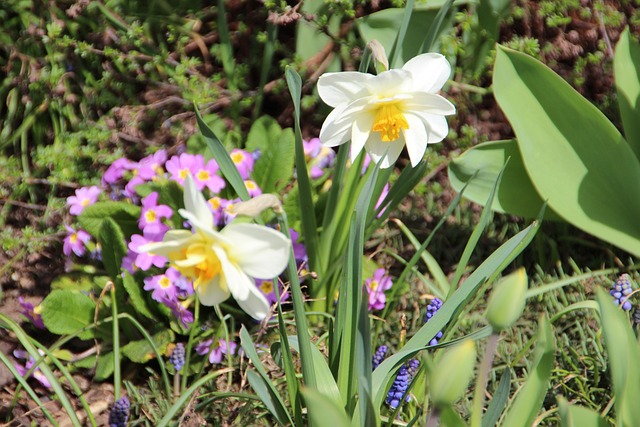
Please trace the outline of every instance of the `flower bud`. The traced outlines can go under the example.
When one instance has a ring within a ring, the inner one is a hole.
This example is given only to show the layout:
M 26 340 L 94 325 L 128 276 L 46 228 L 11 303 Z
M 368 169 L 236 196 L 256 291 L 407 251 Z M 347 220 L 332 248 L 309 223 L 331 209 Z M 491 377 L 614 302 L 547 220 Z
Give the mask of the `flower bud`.
M 389 68 L 389 64 L 384 47 L 382 45 L 378 40 L 372 39 L 366 46 L 371 50 L 373 58 L 375 62 L 375 67 L 378 72 L 387 71 Z
M 466 341 L 446 349 L 439 353 L 434 362 L 428 374 L 429 386 L 429 391 L 433 404 L 437 407 L 441 407 L 453 404 L 463 396 L 473 376 L 476 359 L 476 349 L 474 341 L 470 340 Z
M 520 268 L 515 272 L 502 279 L 494 288 L 488 302 L 485 316 L 494 331 L 498 332 L 513 325 L 522 314 L 526 302 L 527 280 L 527 276 L 524 268 Z
M 254 218 L 261 214 L 265 210 L 270 208 L 277 212 L 282 212 L 282 206 L 278 198 L 272 194 L 263 194 L 248 200 L 234 204 L 228 208 L 227 207 L 229 213 L 235 215 L 245 215 Z

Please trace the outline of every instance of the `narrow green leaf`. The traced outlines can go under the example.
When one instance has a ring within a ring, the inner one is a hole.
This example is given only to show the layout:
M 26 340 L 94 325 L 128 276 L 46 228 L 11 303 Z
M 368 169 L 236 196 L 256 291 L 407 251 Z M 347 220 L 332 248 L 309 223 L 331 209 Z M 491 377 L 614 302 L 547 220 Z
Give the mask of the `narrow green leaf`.
M 309 269 L 315 271 L 319 264 L 318 239 L 316 220 L 313 201 L 310 181 L 307 170 L 300 125 L 300 102 L 302 82 L 300 77 L 293 68 L 287 67 L 285 71 L 285 76 L 294 107 L 295 143 L 295 162 L 299 192 L 299 196 L 302 225 L 302 231 L 309 260 Z
M 137 281 L 128 271 L 124 271 L 122 280 L 124 289 L 125 289 L 129 296 L 132 304 L 135 310 L 142 315 L 152 320 L 156 319 L 146 297 L 142 284 Z
M 42 315 L 43 321 L 50 332 L 61 335 L 74 333 L 92 323 L 94 319 L 95 304 L 90 297 L 82 293 L 69 290 L 54 290 L 42 301 Z M 79 338 L 86 340 L 93 336 L 93 331 L 88 330 L 79 334 Z
M 534 354 L 534 360 L 529 371 L 530 373 L 526 381 L 517 393 L 507 412 L 503 421 L 500 427 L 519 427 L 532 425 L 535 418 L 541 407 L 548 390 L 550 377 L 554 364 L 554 358 L 555 346 L 554 337 L 551 325 L 546 317 L 542 317 L 539 322 L 536 347 Z
M 497 388 L 492 398 L 482 419 L 482 427 L 496 427 L 498 420 L 504 409 L 508 400 L 509 396 L 511 381 L 511 368 L 506 367 L 501 377 Z
M 578 405 L 570 404 L 561 396 L 557 396 L 558 404 L 561 421 L 561 427 L 606 427 L 610 425 L 606 420 L 601 417 L 599 413 L 590 409 Z
M 527 174 L 516 140 L 503 140 L 483 143 L 471 148 L 458 157 L 451 160 L 448 166 L 448 175 L 450 183 L 456 191 L 460 191 L 466 185 L 464 197 L 481 205 L 485 204 L 495 184 L 500 171 L 504 169 L 504 173 L 492 205 L 494 211 L 531 218 L 536 218 L 544 203 Z M 545 219 L 562 220 L 552 209 L 547 209 L 545 213 Z
M 635 426 L 640 418 L 640 406 L 637 402 L 637 398 L 640 394 L 640 372 L 635 368 L 640 357 L 640 347 L 626 315 L 614 302 L 611 296 L 602 289 L 597 289 L 597 299 L 600 310 L 602 325 L 615 397 L 615 404 L 617 425 L 627 427 Z
M 447 15 L 453 4 L 454 0 L 447 0 L 443 6 L 439 10 L 430 26 L 428 31 L 426 35 L 421 48 L 421 52 L 432 52 L 436 42 L 437 37 L 439 34 L 444 20 Z
M 618 103 L 624 128 L 625 137 L 635 154 L 636 158 L 640 160 L 640 44 L 632 38 L 628 26 L 621 35 L 615 49 L 614 64 L 614 72 Z
M 240 332 L 241 345 L 246 355 L 252 362 L 257 372 L 247 371 L 247 377 L 252 387 L 270 411 L 282 425 L 288 424 L 293 425 L 293 421 L 284 404 L 281 398 L 267 374 L 257 353 L 253 342 L 246 328 L 243 325 Z
M 127 247 L 125 242 L 125 238 L 120 228 L 116 222 L 110 218 L 105 218 L 101 223 L 100 229 L 97 238 L 102 248 L 102 261 L 108 274 L 114 282 L 119 281 L 121 273 L 121 265 L 123 257 L 127 254 Z
M 209 127 L 203 120 L 197 108 L 194 106 L 198 125 L 201 132 L 205 139 L 208 148 L 211 154 L 218 164 L 221 172 L 238 196 L 243 200 L 248 200 L 250 197 L 240 174 L 221 141 L 217 137 Z
M 633 151 L 616 128 L 597 107 L 581 96 L 565 81 L 543 64 L 527 55 L 499 46 L 497 53 L 493 80 L 495 97 L 515 131 L 526 171 L 540 196 L 548 202 L 549 207 L 568 222 L 595 236 L 636 255 L 640 255 L 640 222 L 636 219 L 640 208 L 640 163 Z
M 308 408 L 309 418 L 312 425 L 338 427 L 351 427 L 350 421 L 341 405 L 318 391 L 311 389 L 303 388 L 302 393 L 307 404 Z

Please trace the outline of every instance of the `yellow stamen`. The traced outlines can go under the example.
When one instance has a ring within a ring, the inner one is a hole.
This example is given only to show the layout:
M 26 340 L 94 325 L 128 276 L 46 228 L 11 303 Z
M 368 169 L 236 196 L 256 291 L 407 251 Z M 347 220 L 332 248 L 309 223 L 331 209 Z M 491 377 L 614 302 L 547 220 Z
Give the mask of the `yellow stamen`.
M 74 244 L 75 243 L 79 240 L 78 239 L 77 233 L 74 233 L 70 235 L 70 242 Z
M 370 288 L 372 292 L 376 291 L 379 285 L 377 281 L 373 280 L 372 280 L 370 284 Z
M 167 276 L 163 276 L 159 281 L 160 286 L 164 289 L 169 288 L 171 285 L 172 284 L 170 280 Z
M 190 170 L 185 168 L 186 169 L 181 169 L 179 172 L 179 177 L 184 180 L 189 174 L 190 176 Z
M 213 210 L 217 210 L 221 205 L 220 198 L 218 197 L 214 197 L 208 200 L 208 201 Z
M 157 217 L 156 213 L 155 211 L 150 209 L 151 210 L 146 211 L 145 214 L 145 219 L 147 223 L 152 223 L 156 221 Z
M 265 281 L 260 285 L 260 289 L 261 289 L 263 293 L 268 294 L 272 293 L 274 289 L 273 282 L 271 281 Z
M 241 152 L 235 152 L 230 155 L 230 156 L 234 164 L 240 164 L 244 159 L 244 154 Z
M 380 133 L 382 141 L 387 142 L 395 141 L 399 138 L 401 130 L 410 128 L 401 110 L 398 108 L 397 103 L 393 103 L 389 104 L 384 104 L 377 110 L 372 130 Z
M 86 198 L 84 198 L 83 200 L 82 198 L 81 204 L 82 206 L 86 206 L 90 204 L 91 203 L 90 199 Z
M 210 175 L 208 171 L 204 170 L 200 170 L 197 174 L 197 179 L 200 181 L 207 181 L 210 179 Z

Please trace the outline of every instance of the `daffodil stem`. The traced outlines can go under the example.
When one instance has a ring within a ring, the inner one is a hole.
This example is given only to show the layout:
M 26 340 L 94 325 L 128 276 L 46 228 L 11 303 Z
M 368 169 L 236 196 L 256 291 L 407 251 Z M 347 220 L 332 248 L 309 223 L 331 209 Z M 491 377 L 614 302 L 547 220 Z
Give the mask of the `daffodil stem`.
M 187 345 L 186 351 L 185 364 L 183 372 L 181 386 L 181 390 L 185 390 L 186 388 L 187 379 L 189 375 L 190 362 L 191 350 L 193 345 L 194 337 L 196 332 L 199 327 L 199 318 L 200 304 L 198 299 L 196 298 L 194 302 L 195 303 L 194 310 L 194 320 L 190 328 L 189 335 L 189 339 Z
M 214 309 L 217 315 L 220 320 L 223 331 L 226 344 L 226 350 L 227 367 L 229 368 L 227 385 L 228 389 L 232 383 L 233 365 L 232 356 L 230 350 L 230 338 L 228 329 L 226 323 L 225 318 L 221 310 L 219 305 L 214 305 Z
M 470 427 L 481 427 L 484 399 L 484 395 L 488 381 L 488 377 L 492 366 L 499 339 L 499 335 L 495 333 L 489 337 L 477 377 L 474 393 L 470 423 Z

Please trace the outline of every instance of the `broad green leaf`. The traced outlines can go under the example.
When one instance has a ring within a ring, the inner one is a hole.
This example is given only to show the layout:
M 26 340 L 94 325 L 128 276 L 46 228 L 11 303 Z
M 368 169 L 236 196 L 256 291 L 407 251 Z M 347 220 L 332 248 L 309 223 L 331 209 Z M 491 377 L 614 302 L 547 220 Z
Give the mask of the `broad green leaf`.
M 96 365 L 96 359 L 95 355 L 92 355 L 72 364 L 78 368 L 84 368 L 91 369 L 95 367 L 95 372 L 92 378 L 97 381 L 103 381 L 109 378 L 113 374 L 114 368 L 114 355 L 112 351 L 105 354 L 100 354 Z
M 108 201 L 104 202 L 98 202 L 85 208 L 77 218 L 81 228 L 85 230 L 95 238 L 97 239 L 103 222 L 108 218 L 116 222 L 120 227 L 122 231 L 127 238 L 133 234 L 140 233 L 138 226 L 138 221 L 141 212 L 141 208 L 124 202 L 119 202 Z
M 128 294 L 134 309 L 142 315 L 152 320 L 155 319 L 150 306 L 146 297 L 146 293 L 143 289 L 142 284 L 137 281 L 128 271 L 124 271 L 123 274 L 122 280 L 124 288 Z
M 425 30 L 431 27 L 440 8 L 447 3 L 447 0 L 431 1 L 414 8 L 409 23 L 406 34 L 395 56 L 395 60 L 389 67 L 394 68 L 402 67 L 405 62 L 419 54 L 437 49 L 437 43 L 429 50 L 421 50 L 427 34 Z M 380 41 L 387 53 L 390 53 L 400 27 L 405 12 L 404 8 L 388 8 L 365 16 L 356 20 L 357 28 L 366 44 L 373 39 Z M 450 29 L 452 25 L 441 25 L 437 34 L 434 38 L 435 41 L 444 33 Z M 469 1 L 455 1 L 455 5 L 467 4 Z M 450 19 L 444 23 L 451 23 Z
M 599 413 L 591 409 L 574 404 L 570 404 L 561 396 L 557 398 L 562 427 L 606 427 L 610 425 L 601 417 Z
M 640 394 L 640 372 L 637 368 L 637 364 L 640 359 L 640 347 L 626 315 L 613 301 L 612 297 L 602 289 L 598 289 L 597 299 L 600 310 L 602 325 L 615 397 L 615 403 L 617 426 L 628 427 L 636 426 L 640 417 L 640 406 L 636 400 Z
M 45 325 L 49 331 L 59 335 L 71 334 L 89 325 L 94 322 L 95 304 L 91 298 L 83 293 L 70 290 L 54 290 L 42 301 L 42 318 Z M 80 334 L 79 338 L 87 340 L 93 336 L 93 330 L 87 330 Z
M 351 423 L 342 406 L 321 392 L 311 389 L 303 388 L 302 393 L 308 408 L 308 412 L 311 425 L 321 426 L 342 427 L 351 427 Z
M 615 49 L 614 64 L 614 72 L 618 103 L 623 124 L 626 139 L 639 160 L 640 160 L 640 44 L 636 41 L 632 39 L 628 27 L 623 32 Z
M 534 360 L 530 369 L 527 379 L 515 396 L 500 427 L 519 427 L 532 425 L 535 418 L 541 407 L 548 390 L 551 371 L 554 365 L 554 358 L 555 346 L 554 337 L 551 325 L 546 317 L 542 317 L 539 322 L 536 346 L 534 354 Z
M 327 359 L 315 345 L 311 345 L 312 366 L 315 372 L 317 391 L 324 396 L 340 406 L 342 402 L 338 388 L 331 371 L 329 368 Z M 289 342 L 292 348 L 299 352 L 298 336 L 288 336 Z
M 252 151 L 256 149 L 260 150 L 260 156 L 255 165 L 253 175 L 256 182 L 264 193 L 275 193 L 282 189 L 292 179 L 294 167 L 294 135 L 291 129 L 282 129 L 274 118 L 263 116 L 252 125 L 247 138 L 246 149 Z
M 145 338 L 140 340 L 130 342 L 121 348 L 121 353 L 133 362 L 140 363 L 145 363 L 157 356 L 153 347 L 149 341 Z M 164 328 L 160 328 L 160 330 L 151 336 L 156 347 L 163 354 L 167 347 L 174 339 L 174 333 L 170 329 Z
M 481 205 L 485 204 L 501 170 L 504 166 L 503 178 L 499 184 L 498 189 L 492 205 L 494 211 L 532 218 L 537 217 L 544 203 L 527 174 L 516 140 L 505 140 L 503 141 L 493 141 L 477 145 L 451 161 L 448 167 L 448 177 L 453 188 L 458 192 L 468 183 L 464 196 L 470 200 Z M 545 219 L 560 220 L 561 218 L 550 209 L 546 209 L 545 214 Z
M 612 123 L 593 105 L 579 94 L 567 83 L 543 64 L 529 56 L 503 47 L 498 47 L 494 73 L 494 94 L 515 132 L 525 168 L 538 193 L 558 215 L 579 228 L 636 255 L 640 255 L 640 223 L 637 219 L 640 211 L 640 163 L 627 143 Z
M 115 281 L 120 280 L 121 270 L 121 265 L 123 257 L 127 254 L 127 248 L 124 235 L 116 222 L 110 218 L 105 218 L 101 223 L 99 233 L 97 237 L 102 249 L 102 261 L 110 277 Z

